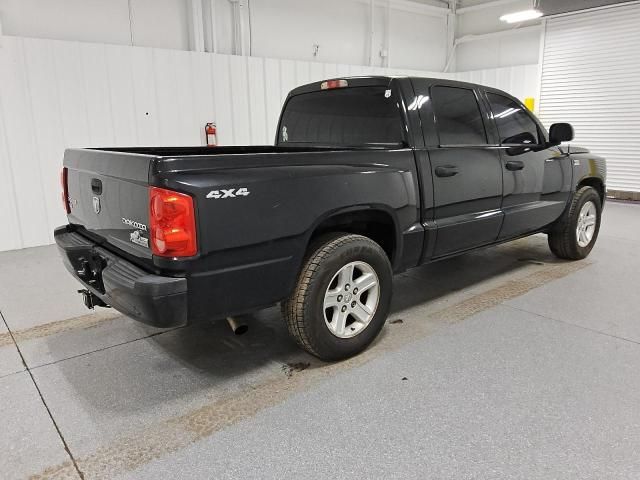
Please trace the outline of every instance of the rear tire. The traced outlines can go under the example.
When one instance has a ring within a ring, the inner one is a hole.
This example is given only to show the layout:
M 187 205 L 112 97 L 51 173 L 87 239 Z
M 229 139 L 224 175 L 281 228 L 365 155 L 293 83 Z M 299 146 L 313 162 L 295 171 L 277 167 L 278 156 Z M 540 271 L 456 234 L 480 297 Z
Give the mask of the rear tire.
M 601 202 L 599 194 L 594 188 L 586 186 L 581 188 L 575 193 L 570 206 L 548 233 L 548 242 L 551 250 L 558 258 L 577 260 L 585 258 L 591 251 L 597 239 L 601 220 Z
M 300 273 L 293 293 L 281 306 L 290 333 L 300 347 L 322 360 L 333 361 L 348 358 L 362 351 L 377 337 L 387 318 L 392 290 L 392 269 L 387 255 L 377 243 L 366 237 L 352 234 L 338 233 L 320 239 L 311 246 Z

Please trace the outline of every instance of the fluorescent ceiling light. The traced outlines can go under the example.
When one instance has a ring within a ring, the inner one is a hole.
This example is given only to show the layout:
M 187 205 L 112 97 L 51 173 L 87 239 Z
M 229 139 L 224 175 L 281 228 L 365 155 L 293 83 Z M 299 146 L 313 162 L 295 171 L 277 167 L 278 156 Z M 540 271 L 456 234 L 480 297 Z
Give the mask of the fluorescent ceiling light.
M 501 16 L 499 20 L 509 23 L 516 23 L 534 19 L 538 18 L 542 16 L 542 11 L 532 9 L 506 14 Z

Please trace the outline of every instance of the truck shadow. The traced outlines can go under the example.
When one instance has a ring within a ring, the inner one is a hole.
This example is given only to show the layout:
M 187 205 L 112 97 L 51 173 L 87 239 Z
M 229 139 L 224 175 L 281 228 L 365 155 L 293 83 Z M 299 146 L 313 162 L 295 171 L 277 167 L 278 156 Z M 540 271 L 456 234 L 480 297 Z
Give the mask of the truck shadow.
M 89 363 L 60 362 L 58 366 L 76 394 L 82 397 L 84 402 L 104 415 L 114 412 L 125 415 L 183 399 L 191 400 L 204 396 L 208 398 L 231 393 L 249 385 L 258 384 L 265 378 L 281 375 L 284 382 L 297 371 L 308 367 L 323 368 L 324 364 L 299 349 L 289 336 L 278 307 L 273 307 L 248 316 L 249 332 L 241 336 L 234 335 L 224 319 L 202 322 L 152 336 L 100 352 Z M 397 320 L 402 312 L 418 307 L 424 308 L 448 295 L 481 288 L 483 284 L 496 281 L 497 277 L 504 277 L 501 281 L 507 282 L 510 275 L 534 262 L 555 262 L 548 250 L 545 237 L 538 236 L 416 268 L 394 278 L 394 295 L 389 321 Z M 376 342 L 384 341 L 386 327 Z M 52 337 L 50 347 L 54 350 L 56 340 Z
M 480 250 L 435 262 L 411 269 L 394 279 L 394 294 L 391 310 L 393 314 L 413 307 L 422 306 L 452 293 L 477 290 L 496 282 L 501 278 L 533 264 L 545 264 L 562 262 L 549 251 L 545 235 L 532 236 L 498 246 Z

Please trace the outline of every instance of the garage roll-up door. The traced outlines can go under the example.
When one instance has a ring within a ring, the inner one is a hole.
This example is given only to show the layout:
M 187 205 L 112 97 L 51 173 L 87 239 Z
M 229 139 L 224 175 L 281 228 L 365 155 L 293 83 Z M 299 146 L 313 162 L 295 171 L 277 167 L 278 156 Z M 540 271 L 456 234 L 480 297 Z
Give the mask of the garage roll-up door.
M 565 121 L 573 124 L 576 134 L 575 144 L 590 148 L 592 152 L 605 156 L 608 161 L 608 189 L 628 191 L 640 191 L 640 2 L 622 6 L 584 12 L 548 19 L 546 25 L 542 70 L 542 79 L 539 111 L 541 119 L 547 127 L 552 123 Z

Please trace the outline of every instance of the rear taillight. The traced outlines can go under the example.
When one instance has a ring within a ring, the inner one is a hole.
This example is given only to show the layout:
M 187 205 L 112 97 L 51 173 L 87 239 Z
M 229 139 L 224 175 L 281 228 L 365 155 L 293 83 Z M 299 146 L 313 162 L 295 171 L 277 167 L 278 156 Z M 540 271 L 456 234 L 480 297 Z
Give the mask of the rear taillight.
M 66 213 L 69 214 L 71 213 L 69 198 L 68 191 L 68 169 L 64 166 L 61 171 L 60 178 L 62 191 L 61 196 L 63 207 Z
M 197 249 L 195 214 L 192 196 L 156 187 L 150 187 L 150 230 L 152 253 L 159 256 L 168 257 L 186 257 L 196 255 Z

